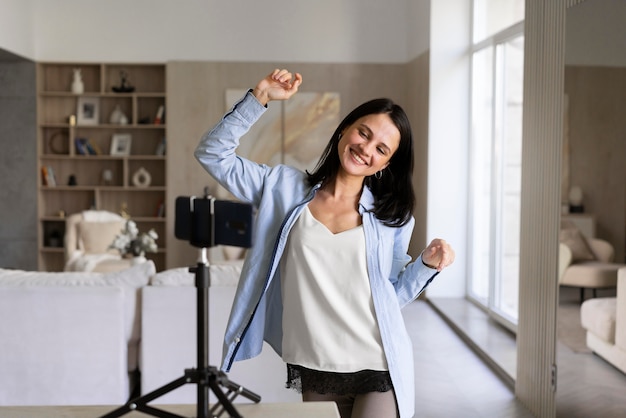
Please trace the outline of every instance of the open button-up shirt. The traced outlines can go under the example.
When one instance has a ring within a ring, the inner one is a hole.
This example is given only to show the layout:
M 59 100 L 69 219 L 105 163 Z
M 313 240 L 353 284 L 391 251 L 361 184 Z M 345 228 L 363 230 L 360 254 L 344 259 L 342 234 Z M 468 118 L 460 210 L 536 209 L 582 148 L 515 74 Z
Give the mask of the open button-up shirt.
M 271 167 L 239 157 L 235 152 L 241 138 L 266 110 L 249 91 L 218 123 L 203 136 L 195 152 L 195 156 L 204 168 L 224 187 L 238 199 L 251 204 L 258 210 L 253 233 L 254 245 L 247 253 L 224 338 L 222 370 L 229 371 L 234 361 L 249 359 L 260 354 L 264 339 L 278 354 L 282 356 L 282 312 L 281 285 L 279 263 L 291 228 L 306 204 L 312 200 L 320 185 L 308 186 L 306 173 L 285 165 Z M 413 350 L 400 310 L 403 306 L 417 298 L 436 275 L 437 271 L 424 265 L 420 256 L 413 263 L 407 251 L 415 219 L 400 227 L 389 227 L 382 224 L 373 214 L 374 198 L 368 187 L 364 187 L 359 203 L 358 210 L 362 217 L 366 243 L 366 256 L 373 301 L 384 350 L 402 418 L 413 416 L 415 390 L 414 385 Z

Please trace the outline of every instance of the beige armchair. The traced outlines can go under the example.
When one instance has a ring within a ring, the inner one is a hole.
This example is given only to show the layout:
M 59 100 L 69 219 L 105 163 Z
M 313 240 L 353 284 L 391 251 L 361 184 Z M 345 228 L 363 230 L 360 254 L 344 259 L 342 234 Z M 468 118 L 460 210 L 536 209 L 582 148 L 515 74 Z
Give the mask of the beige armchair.
M 625 264 L 614 263 L 614 250 L 611 244 L 607 241 L 595 238 L 586 238 L 577 230 L 570 228 L 561 230 L 561 239 L 559 253 L 559 285 L 564 286 L 580 287 L 581 303 L 584 299 L 584 292 L 586 288 L 592 289 L 594 299 L 597 295 L 596 290 L 600 288 L 613 288 L 617 286 L 617 273 L 620 268 L 626 266 Z
M 116 235 L 120 233 L 126 221 L 122 216 L 111 212 L 98 210 L 88 210 L 68 216 L 66 220 L 65 238 L 64 242 L 65 248 L 65 271 L 94 271 L 105 272 L 121 270 L 131 266 L 131 261 L 122 258 L 117 251 L 109 248 Z

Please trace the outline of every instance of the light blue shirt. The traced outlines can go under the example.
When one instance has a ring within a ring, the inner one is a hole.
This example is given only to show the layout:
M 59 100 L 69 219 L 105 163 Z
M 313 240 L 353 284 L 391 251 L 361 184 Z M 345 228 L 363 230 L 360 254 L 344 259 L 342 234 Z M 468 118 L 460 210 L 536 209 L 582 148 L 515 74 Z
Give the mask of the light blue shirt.
M 241 138 L 266 110 L 249 91 L 218 123 L 203 136 L 195 152 L 195 156 L 201 164 L 218 182 L 238 199 L 251 204 L 258 210 L 253 232 L 254 244 L 247 253 L 225 334 L 222 370 L 229 371 L 234 361 L 249 359 L 261 353 L 264 339 L 280 356 L 282 339 L 282 309 L 280 272 L 279 263 L 291 228 L 306 204 L 311 201 L 320 185 L 308 186 L 306 173 L 285 165 L 271 167 L 239 157 L 235 152 Z M 374 305 L 384 350 L 402 418 L 413 416 L 415 391 L 412 345 L 404 324 L 400 309 L 415 299 L 437 274 L 436 270 L 426 267 L 419 256 L 413 263 L 407 251 L 414 224 L 413 218 L 403 227 L 389 227 L 382 224 L 373 214 L 374 198 L 368 187 L 364 187 L 358 209 L 362 217 L 366 244 L 367 264 Z

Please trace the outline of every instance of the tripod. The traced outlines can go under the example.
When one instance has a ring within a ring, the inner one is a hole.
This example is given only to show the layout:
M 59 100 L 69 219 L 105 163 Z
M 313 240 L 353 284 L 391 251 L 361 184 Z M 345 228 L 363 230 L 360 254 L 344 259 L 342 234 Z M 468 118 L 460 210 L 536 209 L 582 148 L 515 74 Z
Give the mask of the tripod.
M 200 259 L 195 267 L 190 267 L 189 271 L 195 273 L 195 284 L 197 291 L 197 368 L 185 369 L 183 376 L 143 396 L 130 400 L 124 405 L 101 417 L 110 418 L 121 416 L 132 411 L 140 411 L 156 417 L 173 418 L 185 418 L 179 415 L 147 405 L 151 401 L 185 384 L 190 383 L 197 385 L 197 418 L 212 418 L 219 417 L 226 411 L 231 418 L 242 418 L 231 402 L 240 394 L 257 403 L 261 400 L 260 396 L 229 380 L 225 373 L 213 366 L 209 366 L 209 355 L 207 333 L 210 274 L 206 252 L 206 248 L 201 248 Z M 209 389 L 217 396 L 218 402 L 209 409 L 208 402 Z

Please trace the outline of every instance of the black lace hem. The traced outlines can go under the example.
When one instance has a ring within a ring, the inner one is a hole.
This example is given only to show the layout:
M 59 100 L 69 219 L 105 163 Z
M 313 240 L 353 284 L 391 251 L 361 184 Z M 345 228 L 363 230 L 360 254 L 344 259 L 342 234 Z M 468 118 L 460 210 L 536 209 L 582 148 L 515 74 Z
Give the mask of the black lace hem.
M 319 371 L 310 369 L 297 365 L 287 364 L 287 378 L 286 387 L 295 390 L 300 393 L 304 391 L 311 391 L 320 394 L 331 394 L 344 395 L 359 394 L 371 392 L 386 392 L 393 389 L 393 385 L 388 371 L 364 370 L 352 373 L 340 373 Z

